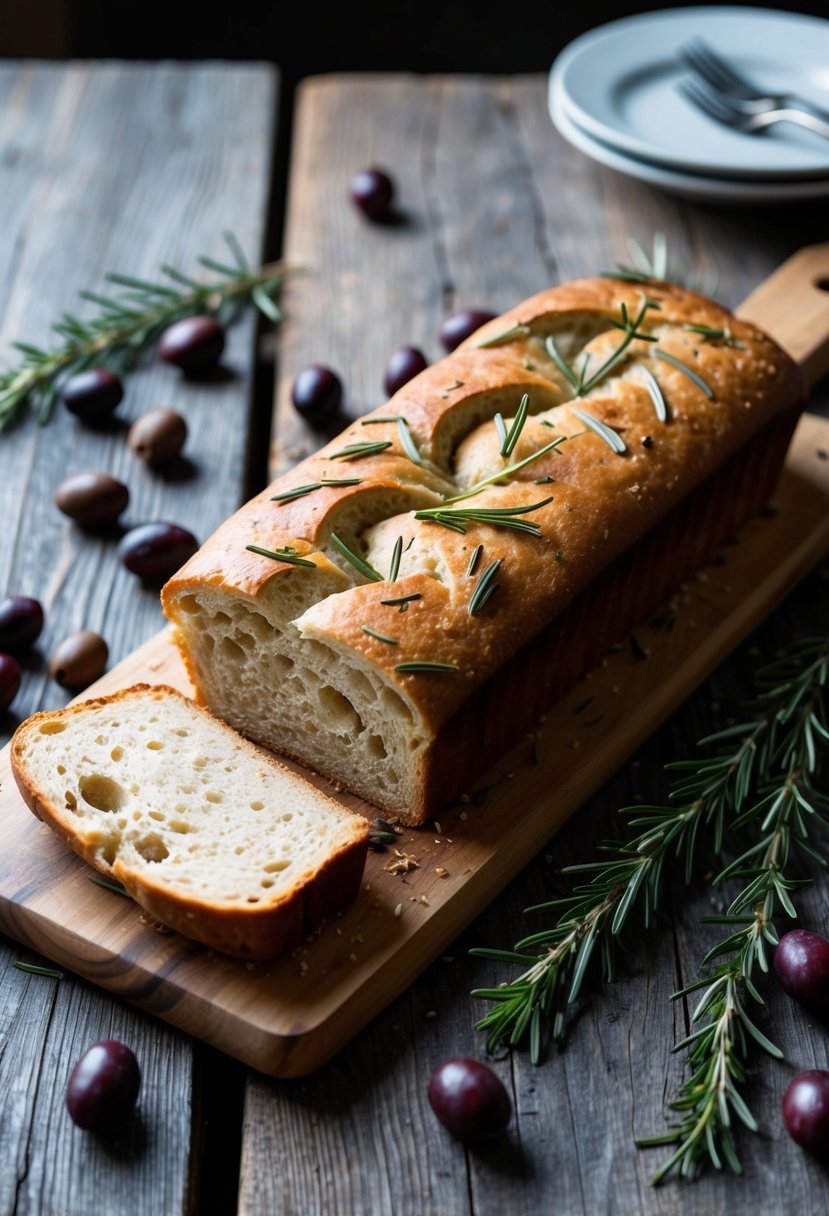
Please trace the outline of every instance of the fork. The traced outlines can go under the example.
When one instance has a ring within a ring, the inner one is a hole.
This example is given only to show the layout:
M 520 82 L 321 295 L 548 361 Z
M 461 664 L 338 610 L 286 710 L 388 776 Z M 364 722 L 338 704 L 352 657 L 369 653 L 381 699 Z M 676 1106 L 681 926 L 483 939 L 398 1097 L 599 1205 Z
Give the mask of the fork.
M 821 109 L 803 97 L 787 93 L 774 93 L 762 90 L 759 86 L 740 74 L 701 38 L 695 38 L 679 49 L 679 57 L 684 64 L 717 92 L 732 102 L 734 108 L 748 114 L 794 108 L 824 121 L 829 120 L 829 112 Z
M 692 105 L 718 122 L 747 134 L 757 134 L 780 122 L 792 122 L 829 140 L 829 123 L 812 114 L 790 106 L 778 105 L 768 109 L 747 113 L 736 105 L 733 99 L 708 89 L 691 79 L 680 83 L 679 90 Z

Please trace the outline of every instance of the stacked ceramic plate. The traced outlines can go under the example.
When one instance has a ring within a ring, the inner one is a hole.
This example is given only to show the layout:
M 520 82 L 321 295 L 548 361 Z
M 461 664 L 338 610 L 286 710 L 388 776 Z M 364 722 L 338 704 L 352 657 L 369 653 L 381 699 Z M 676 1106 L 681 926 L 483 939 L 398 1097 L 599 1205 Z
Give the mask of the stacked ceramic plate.
M 764 9 L 702 6 L 635 15 L 597 28 L 576 39 L 556 59 L 549 77 L 549 104 L 552 121 L 565 139 L 595 160 L 618 171 L 686 197 L 722 202 L 781 203 L 829 196 L 829 140 L 788 122 L 778 123 L 761 134 L 748 134 L 723 125 L 695 108 L 679 89 L 690 73 L 677 51 L 694 40 L 702 40 L 739 72 L 770 93 L 795 93 L 829 112 L 829 20 Z

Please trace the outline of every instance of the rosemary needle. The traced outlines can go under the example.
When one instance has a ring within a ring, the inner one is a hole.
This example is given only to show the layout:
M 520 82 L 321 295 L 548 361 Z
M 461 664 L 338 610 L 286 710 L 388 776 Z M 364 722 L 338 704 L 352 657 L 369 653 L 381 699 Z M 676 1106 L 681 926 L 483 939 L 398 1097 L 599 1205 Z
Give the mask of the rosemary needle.
M 305 567 L 315 569 L 317 565 L 312 561 L 301 557 L 287 548 L 280 550 L 271 550 L 252 544 L 246 546 L 246 550 L 250 551 L 258 555 L 270 558 L 274 560 L 301 567 Z
M 331 533 L 331 542 L 340 554 L 369 581 L 376 582 L 385 581 L 382 575 L 364 559 L 357 554 L 336 534 Z

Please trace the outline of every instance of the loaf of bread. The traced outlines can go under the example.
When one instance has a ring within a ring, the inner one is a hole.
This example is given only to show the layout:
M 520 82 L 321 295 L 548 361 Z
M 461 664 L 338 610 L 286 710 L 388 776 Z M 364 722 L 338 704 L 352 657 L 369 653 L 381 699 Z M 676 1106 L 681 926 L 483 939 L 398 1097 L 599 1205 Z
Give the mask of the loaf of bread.
M 169 687 L 139 685 L 112 695 L 28 718 L 14 733 L 11 750 L 13 775 L 28 806 L 96 870 L 122 884 L 137 903 L 170 928 L 222 952 L 252 960 L 271 957 L 298 944 L 306 933 L 356 897 L 367 852 L 367 825 L 271 756 L 257 749 L 208 712 Z
M 643 620 L 714 546 L 763 504 L 774 486 L 805 392 L 798 367 L 769 337 L 711 301 L 671 284 L 600 278 L 556 287 L 530 299 L 491 323 L 254 498 L 217 531 L 162 590 L 163 605 L 200 698 L 241 733 L 296 758 L 407 822 L 416 824 L 471 784 L 617 639 Z

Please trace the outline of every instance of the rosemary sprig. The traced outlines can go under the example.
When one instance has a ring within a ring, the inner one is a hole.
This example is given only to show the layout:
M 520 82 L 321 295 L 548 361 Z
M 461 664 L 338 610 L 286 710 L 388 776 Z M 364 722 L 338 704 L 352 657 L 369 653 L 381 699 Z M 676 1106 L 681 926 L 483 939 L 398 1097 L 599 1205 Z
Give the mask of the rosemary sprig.
M 591 376 L 587 375 L 588 360 L 584 362 L 578 373 L 572 368 L 559 350 L 552 335 L 548 336 L 545 342 L 548 352 L 562 373 L 572 386 L 577 397 L 584 396 L 594 388 L 621 362 L 628 357 L 630 344 L 636 339 L 654 342 L 654 336 L 643 332 L 640 327 L 648 311 L 660 306 L 645 296 L 635 317 L 631 320 L 625 302 L 621 306 L 621 321 L 611 320 L 611 325 L 622 330 L 624 335 L 620 343 Z
M 368 580 L 374 582 L 384 581 L 383 576 L 363 558 L 355 552 L 336 534 L 332 532 L 330 539 L 336 550 L 361 574 Z
M 521 939 L 512 950 L 475 949 L 474 954 L 522 965 L 523 970 L 515 980 L 490 989 L 478 989 L 472 995 L 488 1000 L 492 1006 L 477 1025 L 486 1032 L 490 1052 L 503 1042 L 515 1047 L 529 1034 L 532 1060 L 540 1061 L 545 1027 L 555 1041 L 563 1036 L 567 1011 L 579 995 L 586 967 L 598 946 L 605 980 L 613 979 L 616 941 L 635 905 L 640 905 L 643 924 L 649 926 L 663 898 L 666 861 L 676 856 L 683 864 L 685 884 L 691 881 L 701 827 L 707 827 L 716 854 L 722 853 L 725 831 L 733 811 L 742 812 L 754 788 L 764 793 L 753 814 L 769 817 L 768 791 L 773 765 L 817 753 L 817 739 L 829 740 L 825 702 L 829 671 L 829 640 L 817 640 L 793 648 L 785 660 L 761 675 L 765 688 L 754 718 L 700 741 L 717 749 L 708 759 L 679 761 L 665 766 L 674 775 L 666 804 L 625 808 L 631 827 L 641 829 L 631 840 L 603 845 L 603 860 L 568 868 L 565 873 L 594 875 L 587 883 L 575 885 L 568 896 L 530 908 L 527 912 L 556 910 L 559 916 L 554 926 Z M 803 821 L 805 809 L 793 791 L 787 803 Z M 808 852 L 805 834 L 798 842 Z M 741 826 L 739 816 L 731 826 Z
M 415 512 L 415 518 L 426 520 L 465 534 L 469 524 L 478 523 L 539 536 L 541 532 L 540 525 L 534 521 L 529 521 L 519 517 L 544 506 L 553 501 L 551 496 L 539 502 L 523 506 L 514 506 L 499 508 L 462 508 L 445 506 L 422 509 Z
M 37 408 L 40 423 L 48 422 L 64 380 L 95 365 L 122 374 L 135 368 L 167 327 L 186 316 L 203 313 L 214 315 L 221 324 L 229 324 L 245 305 L 253 304 L 274 324 L 282 317 L 273 299 L 283 282 L 284 268 L 278 263 L 252 268 L 232 233 L 223 233 L 233 260 L 230 266 L 204 256 L 198 259 L 201 266 L 214 272 L 214 278 L 202 282 L 166 264 L 160 271 L 170 282 L 154 282 L 122 274 L 108 274 L 107 281 L 124 290 L 109 294 L 90 291 L 80 291 L 81 298 L 97 306 L 97 313 L 85 319 L 67 311 L 51 328 L 63 340 L 61 345 L 49 349 L 23 341 L 12 344 L 23 356 L 17 365 L 0 374 L 0 431 L 30 408 Z
M 666 1135 L 639 1142 L 642 1146 L 673 1143 L 677 1148 L 652 1177 L 655 1185 L 675 1169 L 684 1177 L 694 1177 L 706 1160 L 721 1169 L 723 1158 L 734 1172 L 742 1172 L 732 1136 L 736 1120 L 753 1132 L 759 1129 L 741 1094 L 752 1042 L 778 1059 L 783 1054 L 756 1026 L 746 1010 L 747 999 L 764 1004 L 753 980 L 757 970 L 768 971 L 767 949 L 779 941 L 774 919 L 779 906 L 790 918 L 798 916 L 790 892 L 811 885 L 811 880 L 787 877 L 786 867 L 793 846 L 826 867 L 826 858 L 811 845 L 809 836 L 815 825 L 829 826 L 821 813 L 829 808 L 829 801 L 811 783 L 829 736 L 826 690 L 829 683 L 829 642 L 821 640 L 800 644 L 781 660 L 758 673 L 764 691 L 761 700 L 778 705 L 759 749 L 755 798 L 736 818 L 731 827 L 759 826 L 760 838 L 719 873 L 716 884 L 738 875 L 746 882 L 724 916 L 705 918 L 706 922 L 727 924 L 729 931 L 703 958 L 701 977 L 673 996 L 677 999 L 705 987 L 705 991 L 690 1021 L 699 1024 L 673 1051 L 687 1048 L 692 1071 L 671 1107 L 683 1117 Z
M 445 505 L 453 504 L 477 495 L 484 489 L 501 481 L 550 452 L 557 449 L 563 443 L 577 436 L 560 436 L 528 456 L 494 473 L 478 482 L 468 490 L 445 500 Z

